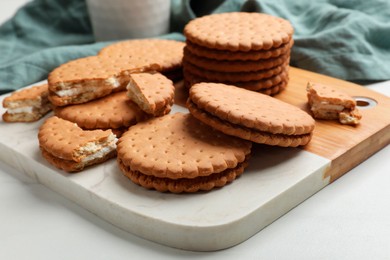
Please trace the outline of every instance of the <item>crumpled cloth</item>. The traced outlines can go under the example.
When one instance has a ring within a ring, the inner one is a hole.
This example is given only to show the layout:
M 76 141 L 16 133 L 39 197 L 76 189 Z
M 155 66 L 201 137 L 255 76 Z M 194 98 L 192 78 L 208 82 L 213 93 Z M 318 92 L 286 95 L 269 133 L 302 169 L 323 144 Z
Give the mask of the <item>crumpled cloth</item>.
M 171 33 L 160 37 L 185 41 L 182 30 L 187 22 L 199 16 L 215 13 L 242 11 L 254 11 L 266 13 L 284 18 L 290 21 L 295 29 L 294 36 L 295 43 L 291 55 L 291 65 L 293 66 L 350 81 L 377 81 L 390 79 L 390 0 L 374 0 L 370 1 L 356 0 L 345 1 L 339 0 L 321 0 L 317 1 L 303 0 L 298 1 L 282 0 L 262 0 L 256 1 L 234 0 L 172 0 Z M 12 18 L 0 26 L 0 93 L 8 92 L 45 79 L 54 68 L 67 61 L 96 54 L 101 48 L 113 42 L 95 42 L 85 0 L 35 0 L 21 7 Z

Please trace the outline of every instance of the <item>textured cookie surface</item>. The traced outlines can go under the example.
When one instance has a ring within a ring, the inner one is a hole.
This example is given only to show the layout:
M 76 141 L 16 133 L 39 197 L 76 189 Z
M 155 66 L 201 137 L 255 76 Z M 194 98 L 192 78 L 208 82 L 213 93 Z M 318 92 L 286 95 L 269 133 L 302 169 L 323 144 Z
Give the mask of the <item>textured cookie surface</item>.
M 104 48 L 99 52 L 99 56 L 115 60 L 123 58 L 129 60 L 129 63 L 140 64 L 144 64 L 150 62 L 159 64 L 161 72 L 169 71 L 177 69 L 181 67 L 183 54 L 184 43 L 179 41 L 158 39 L 143 39 L 141 40 L 132 40 L 124 41 L 110 45 Z
M 308 96 L 311 100 L 319 100 L 317 101 L 327 102 L 328 104 L 341 105 L 346 108 L 351 109 L 349 108 L 354 108 L 356 105 L 356 101 L 349 95 L 345 93 L 330 86 L 317 83 L 313 83 L 309 82 L 307 86 Z
M 226 135 L 216 131 L 187 114 L 176 113 L 153 119 L 133 126 L 119 139 L 117 149 L 119 162 L 134 172 L 138 171 L 145 175 L 149 175 L 161 178 L 177 179 L 186 178 L 190 179 L 202 176 L 206 176 L 224 171 L 230 168 L 235 168 L 241 163 L 245 161 L 246 157 L 250 154 L 251 146 L 250 142 Z
M 140 121 L 147 119 L 148 117 L 138 106 L 129 100 L 126 94 L 126 90 L 121 92 L 113 93 L 105 97 L 82 104 L 68 106 L 55 108 L 55 115 L 61 118 L 75 123 L 80 127 L 84 129 L 117 129 L 125 127 L 126 128 Z
M 266 50 L 280 46 L 285 43 L 289 42 L 292 37 L 293 32 L 293 28 L 287 20 L 265 14 L 257 13 L 252 13 L 236 12 L 232 13 L 214 14 L 195 19 L 189 22 L 184 29 L 184 33 L 188 40 L 198 45 L 214 49 L 236 51 Z
M 130 81 L 127 87 L 127 94 L 129 98 L 137 104 L 144 111 L 149 114 L 156 116 L 160 116 L 169 113 L 174 100 L 174 96 L 175 88 L 172 81 L 167 78 L 159 73 L 137 73 L 130 76 Z

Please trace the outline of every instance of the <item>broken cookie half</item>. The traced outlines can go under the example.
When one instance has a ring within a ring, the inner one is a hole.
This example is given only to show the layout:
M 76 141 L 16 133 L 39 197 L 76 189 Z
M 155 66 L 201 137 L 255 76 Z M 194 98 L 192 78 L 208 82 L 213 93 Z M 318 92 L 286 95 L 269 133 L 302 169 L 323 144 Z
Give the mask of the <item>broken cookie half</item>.
M 5 122 L 30 122 L 37 121 L 49 112 L 52 108 L 52 106 L 48 99 L 48 84 L 44 84 L 22 89 L 14 92 L 3 100 L 3 107 L 8 110 L 1 116 Z
M 307 87 L 307 95 L 310 109 L 315 119 L 325 119 L 329 120 L 336 119 L 342 124 L 353 125 L 359 124 L 362 116 L 359 111 L 356 107 L 356 101 L 349 95 L 330 86 L 316 83 L 308 82 Z
M 79 127 L 75 123 L 53 116 L 46 120 L 39 130 L 38 136 L 40 149 L 44 158 L 51 164 L 62 170 L 69 172 L 77 172 L 83 170 L 85 167 L 103 162 L 111 158 L 116 156 L 116 145 L 117 139 L 111 130 L 94 130 L 90 131 L 84 130 Z

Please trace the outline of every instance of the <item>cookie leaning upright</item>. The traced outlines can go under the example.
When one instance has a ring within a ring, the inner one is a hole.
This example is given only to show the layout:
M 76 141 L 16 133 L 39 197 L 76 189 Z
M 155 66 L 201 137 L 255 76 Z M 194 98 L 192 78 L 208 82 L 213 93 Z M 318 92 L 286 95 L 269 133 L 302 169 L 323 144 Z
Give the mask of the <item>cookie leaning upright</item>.
M 210 190 L 216 187 L 221 187 L 231 182 L 242 173 L 247 164 L 251 149 L 251 143 L 247 141 L 218 132 L 197 120 L 189 114 L 176 113 L 146 121 L 133 126 L 119 139 L 117 150 L 118 154 L 117 159 L 122 172 L 135 183 L 149 189 L 155 189 L 162 192 L 168 191 L 173 193 L 190 192 L 196 192 L 200 190 Z
M 230 83 L 235 82 L 240 86 L 245 85 L 249 89 L 259 91 L 256 81 L 277 76 L 281 73 L 287 73 L 290 56 L 290 51 L 294 41 L 292 37 L 294 30 L 290 23 L 284 19 L 266 14 L 237 12 L 233 13 L 214 14 L 195 19 L 188 23 L 184 29 L 184 33 L 187 39 L 183 60 L 183 65 L 187 84 L 191 85 L 189 78 L 198 77 L 210 82 Z M 276 83 L 267 88 L 275 88 L 279 84 L 278 91 L 265 91 L 263 86 L 261 92 L 269 94 L 275 94 L 283 89 L 287 85 L 288 77 L 283 77 L 285 81 Z
M 163 75 L 159 73 L 135 73 L 130 76 L 130 81 L 127 87 L 127 94 L 129 98 L 139 106 L 142 110 L 151 115 L 156 116 L 161 116 L 166 114 L 170 112 L 172 106 L 174 101 L 175 88 L 172 81 Z
M 116 145 L 117 139 L 111 130 L 102 131 L 102 130 L 85 131 L 73 123 L 54 116 L 46 120 L 39 129 L 38 136 L 39 144 L 43 157 L 51 164 L 60 169 L 70 172 L 77 172 L 83 170 L 85 167 L 103 162 L 115 156 L 116 154 Z
M 226 134 L 235 136 L 258 143 L 288 147 L 294 147 L 307 144 L 311 139 L 313 129 L 314 130 L 315 122 L 311 116 L 302 110 L 294 106 L 269 96 L 229 85 L 218 83 L 199 83 L 194 85 L 190 88 L 187 106 L 191 114 L 201 121 Z

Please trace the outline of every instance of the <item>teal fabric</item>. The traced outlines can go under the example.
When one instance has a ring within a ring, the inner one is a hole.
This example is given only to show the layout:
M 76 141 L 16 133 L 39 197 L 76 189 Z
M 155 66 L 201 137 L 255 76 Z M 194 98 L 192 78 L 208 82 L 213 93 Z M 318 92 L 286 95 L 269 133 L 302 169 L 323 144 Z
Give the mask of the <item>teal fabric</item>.
M 363 80 L 390 80 L 390 0 L 374 0 L 370 1 L 356 0 L 345 1 L 337 0 L 320 0 L 316 1 L 304 0 L 293 1 L 287 0 L 258 0 L 255 9 L 246 11 L 258 11 L 289 19 L 295 28 L 294 38 L 295 42 L 290 62 L 294 66 L 343 79 L 352 81 Z M 0 89 L 2 93 L 45 79 L 50 71 L 59 65 L 69 60 L 92 55 L 96 55 L 97 51 L 111 42 L 105 42 L 95 43 L 85 0 L 35 0 L 22 7 L 10 20 L 0 26 Z M 172 0 L 171 33 L 160 37 L 179 40 L 184 40 L 182 30 L 187 22 L 198 16 L 206 14 L 239 11 L 243 8 L 245 0 Z

